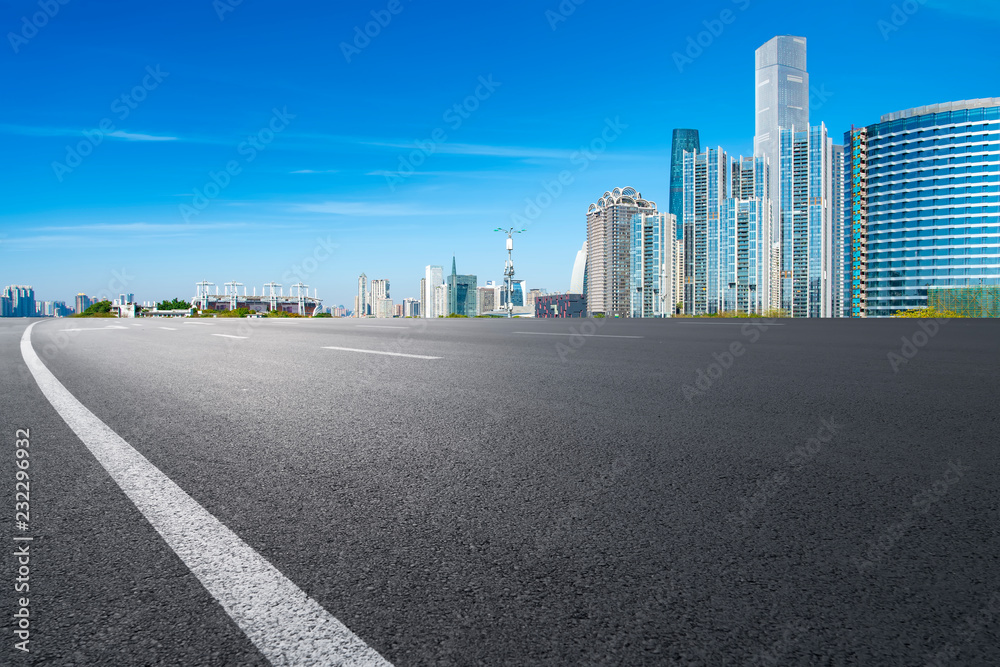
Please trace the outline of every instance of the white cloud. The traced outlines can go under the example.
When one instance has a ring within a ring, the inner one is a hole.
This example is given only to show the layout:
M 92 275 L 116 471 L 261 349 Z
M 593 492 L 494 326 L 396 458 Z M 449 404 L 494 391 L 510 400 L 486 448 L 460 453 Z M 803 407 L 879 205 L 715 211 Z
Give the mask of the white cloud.
M 168 136 L 162 136 L 124 132 L 119 130 L 108 134 L 107 136 L 109 137 L 121 139 L 129 141 L 177 141 L 178 137 Z

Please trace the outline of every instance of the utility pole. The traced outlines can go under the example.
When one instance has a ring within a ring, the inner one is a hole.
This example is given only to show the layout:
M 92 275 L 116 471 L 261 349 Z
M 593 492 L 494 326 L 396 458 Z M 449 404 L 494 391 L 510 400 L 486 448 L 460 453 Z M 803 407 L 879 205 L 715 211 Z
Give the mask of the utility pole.
M 506 286 L 508 319 L 513 317 L 513 277 L 515 273 L 512 259 L 513 241 L 513 235 L 519 233 L 524 233 L 524 229 L 519 230 L 512 228 L 508 229 L 496 228 L 494 232 L 501 232 L 507 234 L 507 245 L 508 257 L 505 268 L 504 274 Z

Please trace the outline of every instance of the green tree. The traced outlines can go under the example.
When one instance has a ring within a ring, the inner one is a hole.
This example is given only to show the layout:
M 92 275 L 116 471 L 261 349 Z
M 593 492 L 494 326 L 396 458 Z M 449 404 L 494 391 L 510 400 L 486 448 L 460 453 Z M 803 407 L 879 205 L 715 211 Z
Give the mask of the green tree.
M 175 298 L 171 301 L 165 300 L 157 304 L 157 310 L 185 310 L 191 308 L 191 303 Z

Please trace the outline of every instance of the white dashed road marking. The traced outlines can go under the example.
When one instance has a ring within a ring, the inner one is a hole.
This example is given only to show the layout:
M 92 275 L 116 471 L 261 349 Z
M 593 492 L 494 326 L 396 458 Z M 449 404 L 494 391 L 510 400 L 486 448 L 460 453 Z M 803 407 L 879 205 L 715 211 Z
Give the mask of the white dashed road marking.
M 392 667 L 387 661 L 200 505 L 75 398 L 44 365 L 31 345 L 32 323 L 21 338 L 21 355 L 46 398 L 142 514 L 266 658 L 274 665 L 341 665 L 353 667 Z
M 513 332 L 514 334 L 527 335 L 537 335 L 560 336 L 571 336 L 590 337 L 613 338 L 636 339 L 643 339 L 644 336 L 611 335 L 592 334 L 568 333 L 557 333 L 535 332 Z
M 393 326 L 371 325 L 356 325 L 357 328 L 362 328 L 385 329 L 408 329 L 411 327 L 403 326 Z
M 231 335 L 221 334 L 211 334 L 211 336 L 220 337 L 230 338 L 235 339 L 245 339 L 248 337 L 242 336 Z
M 116 325 L 112 325 L 104 327 L 84 328 L 80 328 L 64 329 L 60 331 L 67 332 L 75 332 L 94 331 L 117 330 L 127 330 L 127 327 Z
M 437 360 L 443 357 L 419 355 L 398 353 L 372 350 L 359 349 L 340 347 L 324 347 L 323 349 L 362 353 L 379 355 L 403 357 L 428 360 Z

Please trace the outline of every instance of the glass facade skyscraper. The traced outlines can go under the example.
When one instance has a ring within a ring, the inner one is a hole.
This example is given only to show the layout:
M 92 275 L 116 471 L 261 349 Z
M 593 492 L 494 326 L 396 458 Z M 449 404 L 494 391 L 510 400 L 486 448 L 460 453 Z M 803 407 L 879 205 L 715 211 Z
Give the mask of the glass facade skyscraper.
M 851 148 L 844 161 L 851 185 L 852 251 L 852 316 L 887 317 L 901 310 L 925 307 L 928 288 L 955 288 L 1000 285 L 1000 97 L 926 106 L 883 116 L 880 122 L 848 133 L 844 139 Z
M 802 131 L 810 127 L 809 98 L 809 75 L 807 69 L 807 41 L 805 37 L 789 36 L 776 36 L 760 47 L 755 54 L 755 124 L 754 155 L 767 157 L 772 173 L 770 197 L 775 215 L 781 210 L 781 165 L 779 159 L 781 148 L 780 129 Z M 778 221 L 773 219 L 772 224 L 777 226 Z
M 449 300 L 448 315 L 464 315 L 471 318 L 478 316 L 477 305 L 477 297 L 478 293 L 477 276 L 457 274 L 457 263 L 453 257 L 453 265 L 452 274 L 447 278 Z
M 673 214 L 676 218 L 677 238 L 683 238 L 683 157 L 685 152 L 701 153 L 699 130 L 693 129 L 674 129 L 672 135 L 670 190 L 668 206 L 669 213 Z

